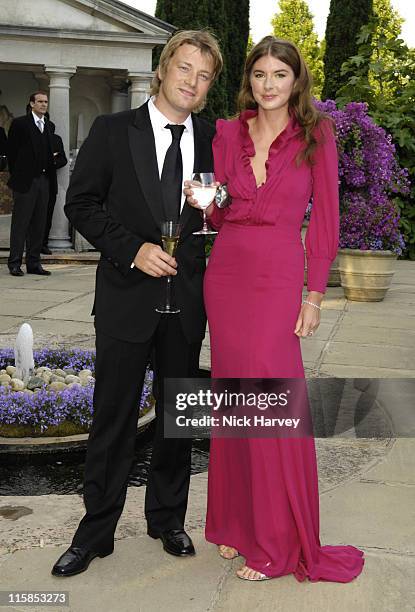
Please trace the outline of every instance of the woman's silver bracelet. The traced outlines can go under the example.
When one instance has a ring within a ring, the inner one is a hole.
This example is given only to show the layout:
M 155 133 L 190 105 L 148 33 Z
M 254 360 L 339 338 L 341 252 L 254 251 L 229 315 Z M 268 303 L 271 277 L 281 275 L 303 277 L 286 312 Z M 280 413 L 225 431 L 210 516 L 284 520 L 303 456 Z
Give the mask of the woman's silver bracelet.
M 303 300 L 303 304 L 305 303 L 310 305 L 320 310 L 321 310 L 321 306 L 318 305 L 313 303 L 314 302 L 311 302 L 307 300 Z

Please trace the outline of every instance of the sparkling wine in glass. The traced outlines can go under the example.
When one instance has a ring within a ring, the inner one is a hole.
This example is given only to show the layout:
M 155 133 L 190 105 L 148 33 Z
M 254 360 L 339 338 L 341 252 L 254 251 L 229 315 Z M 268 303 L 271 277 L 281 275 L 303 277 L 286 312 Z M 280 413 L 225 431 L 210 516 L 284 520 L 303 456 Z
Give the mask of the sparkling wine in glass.
M 172 257 L 174 257 L 179 239 L 181 230 L 181 226 L 179 223 L 172 221 L 167 221 L 162 223 L 161 229 L 162 231 L 162 242 L 163 250 Z M 173 280 L 171 275 L 166 276 L 166 292 L 164 304 L 156 307 L 156 311 L 163 314 L 173 313 L 179 313 L 180 309 L 175 304 L 172 295 L 172 286 Z
M 198 202 L 197 207 L 201 209 L 203 213 L 203 228 L 199 231 L 193 232 L 194 235 L 207 235 L 216 234 L 217 232 L 209 229 L 206 217 L 206 210 L 213 201 L 218 187 L 215 184 L 215 177 L 214 173 L 193 173 L 190 185 L 193 192 L 193 197 Z

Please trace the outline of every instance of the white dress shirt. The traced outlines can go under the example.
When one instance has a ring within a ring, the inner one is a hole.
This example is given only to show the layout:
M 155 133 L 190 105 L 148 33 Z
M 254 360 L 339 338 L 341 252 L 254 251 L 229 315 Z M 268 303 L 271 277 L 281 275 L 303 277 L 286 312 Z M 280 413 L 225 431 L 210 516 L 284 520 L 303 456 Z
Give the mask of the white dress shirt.
M 148 109 L 151 123 L 154 135 L 159 177 L 161 178 L 166 153 L 172 142 L 172 132 L 164 126 L 173 123 L 154 105 L 155 95 L 148 102 Z M 194 138 L 193 123 L 190 113 L 185 121 L 181 124 L 185 126 L 180 142 L 183 166 L 183 180 L 191 180 L 194 167 Z M 182 211 L 186 197 L 182 192 L 180 211 Z M 132 263 L 130 268 L 134 268 L 134 263 Z
M 32 114 L 36 127 L 43 133 L 45 125 L 45 120 L 44 116 L 40 117 L 38 117 L 32 110 Z M 41 122 L 41 126 L 39 126 L 39 121 Z
M 173 124 L 170 120 L 162 114 L 158 108 L 154 105 L 155 95 L 148 101 L 148 108 L 153 131 L 154 135 L 159 175 L 161 179 L 161 176 L 166 153 L 172 142 L 172 132 L 164 127 L 168 124 Z M 183 167 L 183 180 L 191 180 L 194 166 L 194 140 L 193 125 L 190 113 L 182 125 L 186 126 L 180 141 L 180 147 L 182 155 Z M 182 210 L 185 200 L 185 196 L 182 192 L 180 211 Z

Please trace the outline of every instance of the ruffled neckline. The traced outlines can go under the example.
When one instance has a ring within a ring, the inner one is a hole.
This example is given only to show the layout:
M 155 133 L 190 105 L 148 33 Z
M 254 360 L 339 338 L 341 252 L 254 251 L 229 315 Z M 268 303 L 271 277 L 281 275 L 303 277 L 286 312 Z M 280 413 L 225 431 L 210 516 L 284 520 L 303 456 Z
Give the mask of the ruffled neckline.
M 279 150 L 292 138 L 298 135 L 301 130 L 301 127 L 292 113 L 288 122 L 284 129 L 275 139 L 270 146 L 267 160 L 265 164 L 266 176 L 266 180 L 258 186 L 252 166 L 250 158 L 255 156 L 256 152 L 254 143 L 249 132 L 248 119 L 258 115 L 257 109 L 249 109 L 242 112 L 239 117 L 241 145 L 241 162 L 250 176 L 252 195 L 256 194 L 260 189 L 261 191 L 267 186 L 270 173 L 270 169 Z
M 239 114 L 240 134 L 242 138 L 242 145 L 245 152 L 250 158 L 256 155 L 255 146 L 249 131 L 248 119 L 257 116 L 258 112 L 256 109 L 248 109 Z M 272 152 L 287 141 L 296 136 L 301 131 L 301 127 L 293 114 L 291 114 L 288 122 L 285 128 L 275 139 L 270 146 L 269 151 L 269 158 Z

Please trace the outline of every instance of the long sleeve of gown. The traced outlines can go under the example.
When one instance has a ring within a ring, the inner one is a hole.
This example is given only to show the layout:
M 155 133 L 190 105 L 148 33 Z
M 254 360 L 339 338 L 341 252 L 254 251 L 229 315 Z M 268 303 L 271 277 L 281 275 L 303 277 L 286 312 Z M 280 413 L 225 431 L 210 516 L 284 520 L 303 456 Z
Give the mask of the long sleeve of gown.
M 316 291 L 325 293 L 331 264 L 337 253 L 339 238 L 339 200 L 338 177 L 338 156 L 335 138 L 329 120 L 323 120 L 318 129 L 319 134 L 317 136 L 318 143 L 314 156 L 315 163 L 312 167 L 313 186 L 312 207 L 310 221 L 307 231 L 305 241 L 307 264 L 307 285 L 308 291 Z
M 214 169 L 216 181 L 218 181 L 222 184 L 227 184 L 226 161 L 226 147 L 231 145 L 227 142 L 227 138 L 225 132 L 226 121 L 222 119 L 218 119 L 216 123 L 216 133 L 212 143 L 212 147 L 214 159 Z M 215 205 L 212 213 L 208 219 L 209 224 L 216 230 L 220 229 L 223 223 L 228 211 L 227 207 L 220 209 Z

